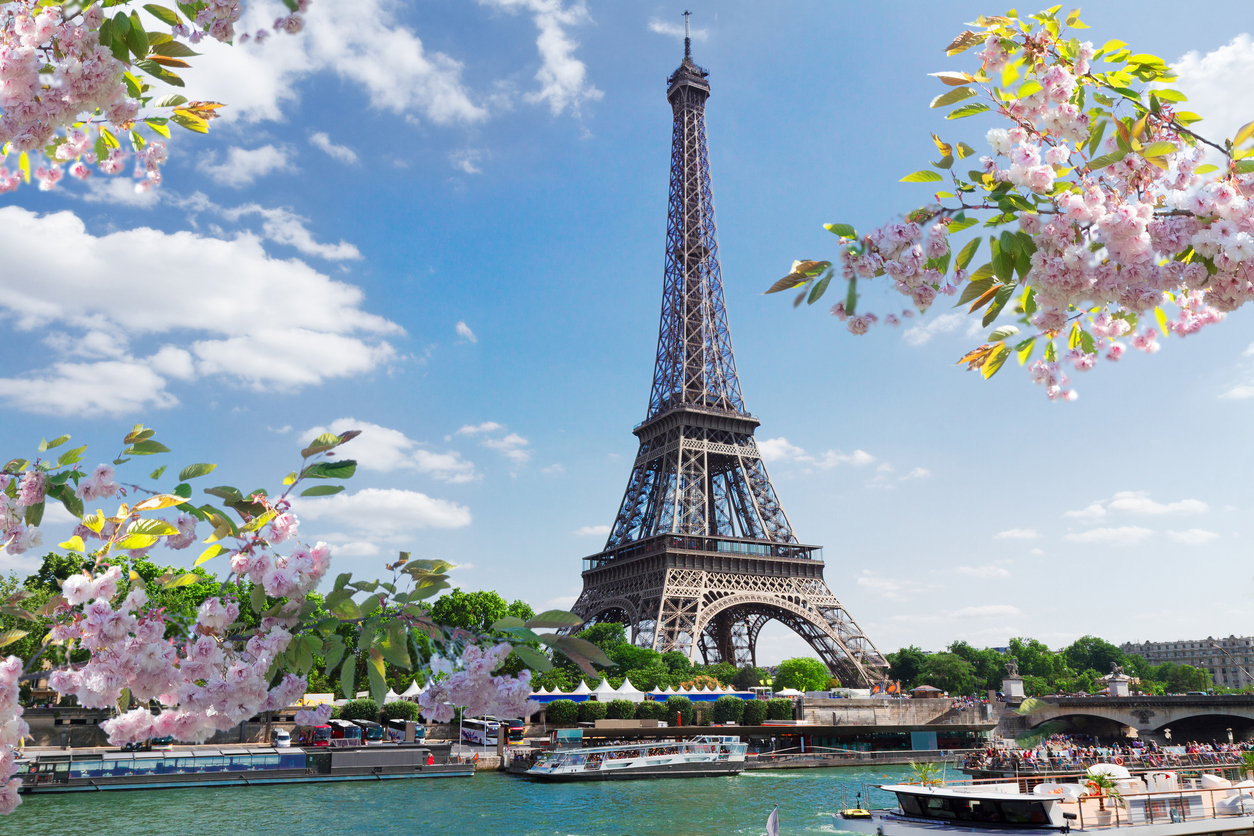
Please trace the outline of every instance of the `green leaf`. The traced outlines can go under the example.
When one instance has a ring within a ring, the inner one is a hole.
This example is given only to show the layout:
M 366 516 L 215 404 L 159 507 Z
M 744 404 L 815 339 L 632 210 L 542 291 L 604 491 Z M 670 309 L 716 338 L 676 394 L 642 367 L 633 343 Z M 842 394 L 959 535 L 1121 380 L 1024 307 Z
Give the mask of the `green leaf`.
M 1007 304 L 1016 286 L 1013 284 L 1006 284 L 995 294 L 993 302 L 989 306 L 983 317 L 982 324 L 986 327 L 994 321 Z
M 71 551 L 82 553 L 86 551 L 85 543 L 79 535 L 74 535 L 68 540 L 59 544 L 59 547 Z
M 1195 169 L 1195 173 L 1200 175 L 1210 173 L 1219 170 L 1217 166 L 1210 164 L 1204 164 Z
M 1007 338 L 1019 333 L 1019 328 L 1012 325 L 1006 325 L 998 328 L 991 333 L 988 339 L 990 343 L 1007 339 Z
M 132 12 L 130 18 L 130 28 L 126 35 L 126 42 L 132 53 L 138 58 L 144 58 L 148 53 L 149 46 L 146 32 L 136 12 Z
M 158 442 L 148 439 L 136 442 L 124 450 L 124 455 L 149 455 L 170 452 L 169 448 Z
M 177 26 L 182 24 L 182 18 L 175 12 L 165 7 L 153 4 L 147 4 L 142 7 L 163 23 L 172 27 Z
M 530 670 L 543 672 L 552 669 L 553 665 L 551 661 L 541 652 L 526 645 L 515 645 L 513 651 L 519 658 Z
M 1177 152 L 1180 148 L 1175 143 L 1166 141 L 1157 141 L 1146 146 L 1139 152 L 1143 157 L 1160 156 Z
M 172 107 L 184 104 L 188 101 L 187 98 L 179 94 L 169 94 L 159 99 L 153 103 L 153 107 Z
M 932 100 L 930 104 L 930 108 L 937 108 L 951 105 L 977 95 L 977 91 L 970 86 L 965 86 L 956 88 L 943 94 L 939 95 Z
M 1019 365 L 1024 365 L 1031 356 L 1036 337 L 1031 337 L 1018 344 L 1015 348 L 1017 355 Z
M 921 170 L 908 175 L 900 179 L 900 182 L 908 182 L 912 183 L 919 182 L 938 182 L 943 181 L 943 177 L 939 174 L 933 171 L 927 170 Z
M 224 547 L 215 543 L 201 553 L 194 563 L 193 568 L 202 564 L 223 553 L 229 551 Z
M 855 273 L 849 280 L 845 304 L 845 311 L 850 317 L 855 314 L 857 299 L 857 277 Z
M 260 584 L 254 584 L 250 592 L 250 604 L 254 612 L 260 614 L 266 607 L 266 603 L 267 597 L 264 590 Z
M 367 659 L 367 670 L 371 694 L 377 704 L 384 705 L 387 689 L 385 674 L 385 663 L 380 647 L 371 647 Z
M 813 304 L 820 299 L 825 292 L 832 278 L 833 273 L 829 271 L 827 275 L 813 285 L 807 300 L 807 304 Z
M 976 237 L 967 243 L 960 251 L 955 262 L 955 266 L 959 269 L 965 269 L 971 261 L 979 247 L 981 241 L 981 237 Z M 952 233 L 953 224 L 951 224 L 951 231 Z M 972 220 L 972 224 L 977 222 Z
M 581 618 L 573 613 L 560 610 L 549 610 L 536 615 L 525 623 L 526 627 L 534 629 L 558 629 L 570 627 L 576 627 L 583 623 Z
M 345 490 L 344 486 L 340 485 L 319 485 L 307 489 L 299 495 L 305 497 L 327 496 L 336 494 Z
M 341 601 L 334 607 L 330 609 L 330 612 L 345 621 L 353 621 L 361 618 L 362 614 L 360 609 L 354 601 L 350 597 Z
M 179 531 L 176 527 L 163 520 L 157 519 L 140 519 L 135 521 L 126 529 L 126 534 L 145 534 L 161 536 L 178 535 Z
M 29 634 L 29 631 L 14 629 L 8 629 L 0 633 L 0 648 L 13 643 L 23 638 Z
M 38 526 L 42 520 L 45 508 L 45 502 L 42 501 L 38 503 L 27 507 L 24 516 L 26 525 L 31 526 Z
M 150 548 L 158 542 L 159 537 L 155 535 L 143 534 L 134 534 L 122 538 L 114 544 L 116 548 L 125 550 L 142 549 Z
M 955 307 L 959 307 L 973 301 L 983 295 L 993 287 L 994 281 L 990 272 L 989 276 L 977 278 L 973 275 L 971 279 L 963 290 Z
M 68 512 L 76 518 L 81 519 L 84 513 L 84 508 L 82 500 L 73 493 L 73 491 L 67 489 L 62 491 L 60 499 L 63 505 Z
M 57 466 L 62 467 L 76 463 L 82 459 L 82 455 L 87 448 L 85 445 L 65 452 L 59 457 Z
M 72 437 L 69 435 L 63 435 L 50 442 L 46 441 L 42 441 L 38 448 L 38 452 L 42 452 L 53 449 L 67 442 Z
M 411 668 L 411 660 L 407 649 L 408 641 L 408 633 L 404 625 L 398 621 L 393 621 L 388 626 L 386 638 L 377 645 L 383 656 L 390 663 L 400 668 L 407 669 Z
M 968 117 L 989 111 L 990 107 L 986 104 L 982 103 L 971 103 L 951 111 L 945 118 L 951 120 Z
M 185 483 L 179 483 L 172 491 L 173 495 L 187 499 L 191 497 L 192 491 L 191 486 Z
M 1003 343 L 998 343 L 996 347 L 990 352 L 981 369 L 981 373 L 985 379 L 991 378 L 1002 366 L 1009 356 L 1010 352 L 1009 348 Z
M 1047 344 L 1045 358 L 1047 362 L 1056 362 L 1057 358 L 1055 345 L 1052 340 Z
M 319 462 L 305 468 L 301 476 L 307 478 L 332 479 L 347 479 L 354 475 L 357 463 L 353 460 L 342 460 L 333 462 Z
M 184 573 L 173 577 L 161 584 L 162 589 L 169 590 L 192 585 L 206 579 L 204 577 L 195 573 Z
M 953 235 L 972 227 L 979 223 L 978 219 L 968 218 L 960 218 L 952 221 L 949 225 L 947 231 L 947 235 Z
M 344 661 L 341 667 L 340 677 L 341 679 L 341 692 L 345 699 L 351 700 L 355 698 L 355 684 L 356 662 L 355 657 L 350 655 Z
M 1091 159 L 1088 164 L 1089 169 L 1095 171 L 1120 161 L 1127 155 L 1126 151 L 1120 149 L 1111 153 Z
M 857 235 L 855 228 L 847 224 L 825 224 L 824 228 L 833 233 L 843 238 L 856 239 Z
M 332 634 L 324 640 L 322 652 L 325 669 L 330 670 L 337 666 L 343 657 L 345 650 L 345 644 L 342 638 L 338 635 Z
M 173 86 L 183 87 L 185 85 L 181 77 L 171 72 L 161 65 L 151 59 L 143 58 L 132 62 L 134 66 L 142 70 L 149 75 Z M 207 123 L 197 117 L 188 121 L 205 123 L 205 130 L 199 132 L 207 132 Z M 180 114 L 176 113 L 172 118 L 180 124 L 184 124 L 180 119 Z
M 1250 160 L 1246 159 L 1235 163 L 1234 168 L 1235 172 L 1241 174 L 1254 172 L 1254 160 Z
M 181 470 L 179 477 L 179 481 L 184 482 L 213 472 L 216 468 L 216 464 L 204 463 L 198 463 L 187 466 Z

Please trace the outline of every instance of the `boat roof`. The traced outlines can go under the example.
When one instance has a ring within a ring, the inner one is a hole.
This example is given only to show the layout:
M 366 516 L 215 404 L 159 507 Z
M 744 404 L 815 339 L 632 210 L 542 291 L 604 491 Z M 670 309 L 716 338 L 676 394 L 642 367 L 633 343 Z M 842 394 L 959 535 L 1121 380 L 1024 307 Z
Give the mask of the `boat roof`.
M 902 792 L 914 795 L 923 795 L 954 798 L 983 798 L 995 800 L 1014 800 L 1053 803 L 1061 801 L 1061 796 L 1026 794 L 1019 792 L 1016 784 L 943 786 L 925 786 L 918 784 L 897 784 L 893 785 L 880 785 L 879 789 L 889 792 Z M 1012 788 L 1013 792 L 1005 791 Z

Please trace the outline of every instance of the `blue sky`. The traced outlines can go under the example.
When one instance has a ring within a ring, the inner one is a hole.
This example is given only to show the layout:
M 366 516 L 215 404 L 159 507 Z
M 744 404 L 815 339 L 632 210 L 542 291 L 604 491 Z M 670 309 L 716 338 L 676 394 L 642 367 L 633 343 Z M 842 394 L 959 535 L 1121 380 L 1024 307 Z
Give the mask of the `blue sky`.
M 347 496 L 304 506 L 301 537 L 336 543 L 338 565 L 371 576 L 399 548 L 459 564 L 455 582 L 544 606 L 569 606 L 580 589 L 579 558 L 600 549 L 622 495 L 648 399 L 660 299 L 670 125 L 664 78 L 680 61 L 680 6 L 517 0 L 460 3 L 315 0 L 305 34 L 208 52 L 187 78 L 195 94 L 230 104 L 207 137 L 176 133 L 161 189 L 139 199 L 126 180 L 68 183 L 49 194 L 26 187 L 0 201 L 0 325 L 6 334 L 0 398 L 8 455 L 28 455 L 40 438 L 68 431 L 106 461 L 134 421 L 158 428 L 175 464 L 218 461 L 212 484 L 272 485 L 296 464 L 302 438 L 316 427 L 368 429 L 344 451 L 363 462 Z M 1249 315 L 1077 377 L 1078 402 L 1054 405 L 1017 369 L 985 382 L 951 364 L 980 338 L 941 306 L 905 328 L 851 338 L 820 304 L 803 311 L 760 293 L 798 258 L 833 258 L 836 244 L 823 222 L 875 226 L 923 202 L 925 188 L 896 182 L 934 153 L 928 131 L 978 146 L 991 122 L 946 122 L 926 109 L 942 87 L 926 73 L 967 66 L 940 51 L 965 20 L 998 7 L 904 3 L 893 5 L 692 3 L 695 59 L 712 72 L 707 121 L 729 315 L 741 381 L 774 482 L 801 540 L 824 546 L 827 581 L 882 651 L 913 643 L 934 650 L 959 637 L 984 646 L 1031 634 L 1058 647 L 1090 631 L 1115 641 L 1249 634 L 1254 576 L 1246 557 L 1254 495 L 1248 483 L 1254 379 Z M 1248 13 L 1234 2 L 1188 17 L 1164 2 L 1085 7 L 1094 42 L 1116 37 L 1189 68 L 1180 84 L 1219 137 L 1254 117 Z M 783 630 L 767 628 L 758 659 L 769 663 L 805 649 Z M 37 560 L 4 556 L 0 569 L 29 570 Z M 889 296 L 872 289 L 863 304 L 888 312 Z M 265 3 L 253 5 L 254 27 L 277 16 Z

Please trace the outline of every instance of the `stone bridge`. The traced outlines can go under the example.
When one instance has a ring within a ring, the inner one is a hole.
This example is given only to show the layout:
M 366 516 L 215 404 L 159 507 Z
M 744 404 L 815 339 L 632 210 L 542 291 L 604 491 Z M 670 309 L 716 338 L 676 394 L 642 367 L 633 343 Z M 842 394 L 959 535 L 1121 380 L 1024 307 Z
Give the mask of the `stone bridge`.
M 1254 694 L 1210 696 L 1199 695 L 1177 696 L 1079 697 L 1050 697 L 1024 718 L 1031 729 L 1048 721 L 1082 717 L 1100 718 L 1133 728 L 1140 733 L 1156 733 L 1175 724 L 1204 719 L 1212 721 L 1227 720 L 1233 726 L 1244 732 L 1254 726 Z

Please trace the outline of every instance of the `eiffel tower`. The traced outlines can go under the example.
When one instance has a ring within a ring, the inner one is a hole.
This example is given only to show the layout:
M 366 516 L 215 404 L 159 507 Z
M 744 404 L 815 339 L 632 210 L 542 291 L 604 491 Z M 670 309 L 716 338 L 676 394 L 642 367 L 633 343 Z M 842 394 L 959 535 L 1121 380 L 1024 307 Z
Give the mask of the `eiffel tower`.
M 771 483 L 753 436 L 759 421 L 746 410 L 739 385 L 724 304 L 704 118 L 709 74 L 692 61 L 690 39 L 686 36 L 684 60 L 669 78 L 667 96 L 674 113 L 664 285 L 656 363 L 647 418 L 632 430 L 641 442 L 622 503 L 603 552 L 584 558 L 583 591 L 572 609 L 588 623 L 616 621 L 629 627 L 633 643 L 663 652 L 680 651 L 696 662 L 698 649 L 706 665 L 725 660 L 740 666 L 756 664 L 756 642 L 761 628 L 776 619 L 803 637 L 833 673 L 848 685 L 865 685 L 884 678 L 888 664 L 825 584 L 821 548 L 799 543 Z

